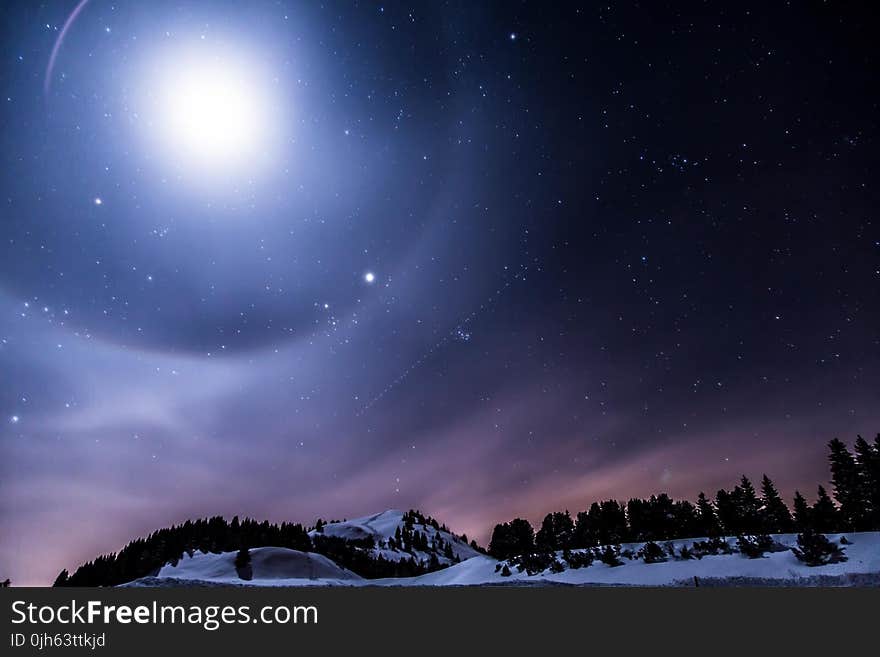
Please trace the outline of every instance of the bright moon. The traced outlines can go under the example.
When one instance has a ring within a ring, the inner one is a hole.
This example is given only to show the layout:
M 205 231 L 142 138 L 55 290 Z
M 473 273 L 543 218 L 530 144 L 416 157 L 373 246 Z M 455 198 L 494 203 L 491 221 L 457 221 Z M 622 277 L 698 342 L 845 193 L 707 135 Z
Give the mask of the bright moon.
M 270 147 L 276 116 L 271 84 L 261 67 L 240 52 L 232 52 L 226 49 L 217 50 L 207 49 L 169 52 L 151 62 L 147 85 L 152 107 L 150 119 L 151 137 L 183 172 L 194 174 L 240 170 L 251 172 L 261 163 L 265 163 L 265 156 Z
M 198 64 L 185 67 L 170 77 L 164 96 L 164 104 L 166 127 L 180 148 L 197 156 L 207 158 L 241 156 L 258 145 L 262 121 L 258 95 L 241 75 L 234 71 L 227 70 L 220 64 Z

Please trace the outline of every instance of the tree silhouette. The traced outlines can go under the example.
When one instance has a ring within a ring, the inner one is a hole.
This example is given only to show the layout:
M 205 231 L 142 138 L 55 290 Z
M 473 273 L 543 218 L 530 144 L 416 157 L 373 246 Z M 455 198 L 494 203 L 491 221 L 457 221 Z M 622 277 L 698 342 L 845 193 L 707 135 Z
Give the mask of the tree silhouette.
M 797 548 L 792 548 L 792 551 L 799 560 L 814 567 L 848 560 L 840 547 L 832 543 L 822 534 L 809 529 L 798 535 Z
M 534 534 L 532 526 L 527 520 L 517 518 L 508 523 L 502 523 L 495 526 L 489 548 L 489 554 L 496 558 L 501 560 L 531 552 L 534 548 Z
M 535 545 L 537 549 L 549 551 L 554 551 L 570 547 L 572 542 L 574 531 L 574 524 L 568 511 L 563 512 L 558 512 L 547 514 L 544 519 L 541 527 L 535 536 Z
M 761 523 L 763 531 L 770 533 L 780 533 L 791 532 L 793 524 L 791 514 L 770 478 L 765 473 L 762 478 L 761 488 L 762 492 Z
M 759 533 L 761 526 L 761 519 L 760 514 L 761 504 L 759 500 L 754 487 L 747 476 L 742 475 L 740 485 L 735 487 L 733 495 L 742 524 L 739 530 L 749 533 Z
M 701 491 L 698 496 L 697 505 L 698 518 L 697 520 L 699 529 L 696 533 L 702 536 L 711 537 L 720 535 L 721 528 L 715 510 L 705 494 Z
M 854 444 L 854 449 L 856 457 L 857 468 L 862 489 L 863 500 L 866 504 L 866 517 L 867 527 L 880 527 L 880 434 L 878 434 L 873 445 L 869 444 L 864 438 L 858 436 Z
M 812 527 L 812 521 L 810 515 L 810 509 L 805 498 L 801 494 L 799 491 L 795 491 L 794 502 L 794 523 L 796 528 L 801 531 Z
M 59 573 L 53 584 L 53 587 L 65 586 L 69 577 L 69 572 L 65 569 Z
M 598 545 L 599 541 L 599 533 L 598 529 L 601 521 L 601 511 L 598 503 L 594 502 L 590 507 L 588 511 L 578 513 L 576 518 L 575 529 L 575 534 L 573 542 L 573 547 L 579 548 L 592 547 Z
M 839 513 L 833 502 L 828 495 L 824 487 L 820 485 L 818 488 L 818 497 L 810 512 L 810 516 L 812 528 L 819 532 L 835 532 L 839 531 L 841 522 Z
M 832 477 L 832 484 L 835 498 L 840 506 L 840 516 L 843 527 L 850 531 L 859 531 L 866 528 L 869 524 L 868 504 L 865 486 L 863 482 L 855 459 L 843 442 L 836 438 L 829 442 L 828 446 L 830 451 L 829 457 Z
M 246 580 L 252 579 L 251 558 L 250 552 L 247 548 L 243 547 L 237 553 L 234 563 L 235 568 L 240 578 Z

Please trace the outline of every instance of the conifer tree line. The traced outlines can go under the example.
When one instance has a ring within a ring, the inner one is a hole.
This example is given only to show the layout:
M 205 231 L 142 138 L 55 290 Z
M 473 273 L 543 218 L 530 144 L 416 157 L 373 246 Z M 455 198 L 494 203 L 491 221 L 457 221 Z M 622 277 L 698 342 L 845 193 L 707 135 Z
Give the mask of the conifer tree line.
M 235 551 L 244 548 L 270 545 L 300 550 L 311 550 L 311 540 L 303 525 L 289 523 L 271 524 L 267 521 L 260 522 L 247 518 L 242 521 L 236 516 L 230 521 L 217 516 L 183 523 L 156 531 L 146 537 L 133 540 L 117 553 L 102 555 L 80 566 L 71 575 L 64 569 L 56 579 L 54 586 L 113 586 L 154 573 L 166 563 L 176 564 L 185 553 Z
M 449 532 L 445 526 L 415 510 L 410 510 L 403 515 L 403 525 L 387 543 L 377 546 L 372 536 L 350 539 L 322 535 L 327 521 L 318 519 L 314 527 L 314 536 L 301 524 L 289 523 L 273 524 L 235 516 L 230 522 L 219 516 L 190 521 L 156 531 L 146 537 L 133 540 L 118 552 L 102 555 L 80 566 L 71 574 L 65 569 L 57 577 L 54 586 L 114 586 L 156 573 L 166 563 L 177 564 L 184 554 L 237 552 L 235 566 L 240 575 L 250 564 L 249 548 L 271 546 L 318 553 L 365 578 L 404 577 L 416 576 L 442 568 L 441 555 L 451 562 L 459 561 L 450 542 L 435 533 L 429 541 L 426 527 Z M 390 559 L 374 552 L 376 547 L 407 553 L 408 557 Z M 468 541 L 463 535 L 459 540 Z
M 795 492 L 792 509 L 786 505 L 773 482 L 766 474 L 762 476 L 758 490 L 745 474 L 731 490 L 719 489 L 712 500 L 701 491 L 695 504 L 685 500 L 674 500 L 663 492 L 646 499 L 634 498 L 625 503 L 615 500 L 596 501 L 573 517 L 568 511 L 548 513 L 536 533 L 528 521 L 520 518 L 494 526 L 488 553 L 501 561 L 524 555 L 619 544 L 626 542 L 649 542 L 698 537 L 755 536 L 789 532 L 830 533 L 880 530 L 880 433 L 872 444 L 859 435 L 851 452 L 839 438 L 829 442 L 829 460 L 834 501 L 823 486 L 818 486 L 816 499 L 811 506 L 799 491 Z

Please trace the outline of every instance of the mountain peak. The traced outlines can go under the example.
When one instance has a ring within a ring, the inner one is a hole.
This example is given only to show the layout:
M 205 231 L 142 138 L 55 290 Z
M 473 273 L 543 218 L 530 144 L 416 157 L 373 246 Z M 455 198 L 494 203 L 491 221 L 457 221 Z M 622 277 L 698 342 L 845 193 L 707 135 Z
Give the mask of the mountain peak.
M 320 536 L 341 538 L 350 541 L 372 541 L 374 554 L 393 561 L 412 558 L 419 562 L 429 561 L 435 555 L 440 563 L 446 565 L 475 556 L 479 553 L 461 537 L 456 535 L 432 518 L 416 510 L 404 511 L 396 509 L 388 509 L 378 513 L 340 522 L 320 523 L 309 534 L 313 539 Z

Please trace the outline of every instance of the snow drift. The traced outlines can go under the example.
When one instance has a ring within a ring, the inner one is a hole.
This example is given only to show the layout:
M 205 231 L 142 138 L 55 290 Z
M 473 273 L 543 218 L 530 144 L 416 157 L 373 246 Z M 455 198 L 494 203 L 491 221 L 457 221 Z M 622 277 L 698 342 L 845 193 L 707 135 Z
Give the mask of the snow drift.
M 186 555 L 175 565 L 167 564 L 161 568 L 155 579 L 185 580 L 195 582 L 201 581 L 232 584 L 273 585 L 301 585 L 307 582 L 326 584 L 333 582 L 354 582 L 361 580 L 360 576 L 340 566 L 320 554 L 275 547 L 262 547 L 250 549 L 252 579 L 248 581 L 240 579 L 235 566 L 236 551 L 217 554 L 196 553 L 192 556 Z

